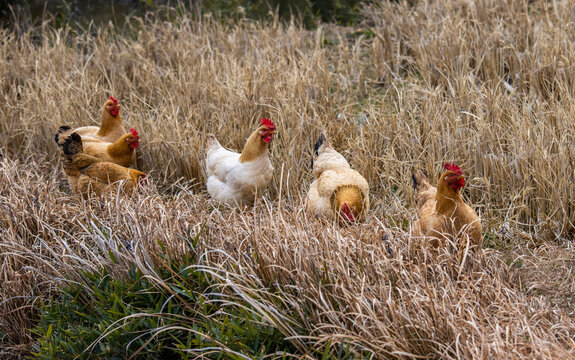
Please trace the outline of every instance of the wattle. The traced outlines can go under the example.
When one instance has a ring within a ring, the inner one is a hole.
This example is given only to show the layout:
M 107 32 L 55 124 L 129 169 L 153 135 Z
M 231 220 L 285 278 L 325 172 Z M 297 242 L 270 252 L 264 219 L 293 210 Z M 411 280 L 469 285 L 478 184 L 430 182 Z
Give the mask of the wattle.
M 355 219 L 353 215 L 347 207 L 347 205 L 344 209 L 344 212 L 348 220 L 348 221 L 353 222 L 355 221 Z
M 465 185 L 465 179 L 460 179 L 452 184 L 451 186 L 454 190 L 458 190 L 464 187 Z

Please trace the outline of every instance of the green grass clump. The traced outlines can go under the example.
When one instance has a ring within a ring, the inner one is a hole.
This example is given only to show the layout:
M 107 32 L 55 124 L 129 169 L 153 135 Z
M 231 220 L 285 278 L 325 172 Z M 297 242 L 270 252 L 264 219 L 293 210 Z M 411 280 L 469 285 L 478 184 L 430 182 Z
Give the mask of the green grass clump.
M 41 309 L 41 322 L 33 331 L 40 338 L 34 354 L 40 358 L 53 358 L 57 356 L 77 356 L 83 353 L 92 343 L 96 343 L 91 351 L 92 355 L 121 358 L 128 351 L 134 351 L 145 344 L 150 335 L 139 337 L 145 332 L 156 327 L 159 320 L 152 317 L 138 317 L 121 324 L 116 323 L 124 317 L 144 312 L 162 312 L 161 306 L 166 302 L 166 295 L 160 291 L 155 290 L 150 282 L 142 276 L 141 272 L 132 269 L 126 279 L 113 279 L 107 271 L 103 270 L 97 273 L 86 273 L 84 280 L 86 284 L 73 284 L 62 290 L 60 297 L 53 298 L 51 302 Z M 150 355 L 167 355 L 168 349 L 161 350 L 163 341 L 159 339 L 141 352 Z M 107 332 L 106 329 L 122 326 L 118 330 L 110 332 L 102 341 L 97 341 L 100 335 Z M 180 304 L 171 305 L 170 310 L 174 313 L 180 313 L 184 310 Z
M 294 350 L 279 331 L 267 325 L 245 308 L 217 301 L 220 296 L 211 292 L 212 282 L 204 271 L 192 270 L 185 266 L 171 272 L 162 270 L 159 279 L 155 279 L 132 267 L 125 278 L 116 278 L 106 270 L 84 273 L 82 284 L 73 283 L 65 288 L 46 305 L 39 309 L 41 316 L 40 321 L 33 331 L 38 341 L 33 354 L 40 359 L 52 359 L 57 357 L 94 356 L 120 360 L 129 356 L 141 358 L 162 358 L 178 356 L 185 359 L 194 358 L 201 352 L 208 358 L 241 358 L 240 354 L 258 358 L 268 353 L 289 352 Z

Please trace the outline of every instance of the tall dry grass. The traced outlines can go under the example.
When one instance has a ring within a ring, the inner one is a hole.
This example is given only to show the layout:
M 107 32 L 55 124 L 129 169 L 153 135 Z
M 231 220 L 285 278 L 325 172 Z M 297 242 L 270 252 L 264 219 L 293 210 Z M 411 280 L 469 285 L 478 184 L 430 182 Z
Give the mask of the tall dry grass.
M 265 25 L 248 21 L 228 26 L 207 17 L 198 22 L 183 15 L 168 23 L 152 15 L 117 26 L 93 27 L 84 32 L 43 26 L 30 30 L 0 30 L 1 128 L 0 203 L 1 260 L 0 323 L 3 343 L 14 352 L 29 345 L 36 303 L 45 302 L 60 284 L 81 280 L 80 271 L 104 267 L 121 277 L 132 262 L 150 276 L 163 264 L 157 239 L 166 244 L 176 259 L 189 248 L 181 238 L 201 231 L 201 271 L 209 271 L 221 283 L 220 293 L 243 302 L 287 336 L 303 355 L 314 356 L 313 350 L 349 347 L 355 357 L 398 358 L 573 358 L 575 343 L 573 252 L 575 186 L 573 182 L 573 39 L 575 31 L 570 20 L 575 8 L 568 0 L 547 4 L 482 0 L 478 1 L 422 1 L 414 5 L 383 2 L 366 10 L 365 32 L 326 25 L 312 32 L 273 21 Z M 144 139 L 138 153 L 138 167 L 152 174 L 154 182 L 135 197 L 83 202 L 73 197 L 62 178 L 53 135 L 60 124 L 98 124 L 101 103 L 112 94 L 121 100 L 125 124 L 137 129 Z M 488 249 L 482 256 L 457 260 L 448 251 L 435 258 L 407 231 L 414 216 L 410 179 L 412 169 L 423 167 L 435 177 L 446 159 L 461 164 L 468 180 L 465 195 L 482 216 Z M 261 116 L 272 118 L 280 131 L 271 152 L 276 169 L 271 188 L 257 208 L 245 214 L 205 200 L 203 163 L 205 135 L 215 132 L 223 145 L 239 150 Z M 334 145 L 371 184 L 373 207 L 366 225 L 344 228 L 305 217 L 300 203 L 310 181 L 309 159 L 314 140 L 323 128 L 328 132 Z M 128 241 L 135 250 L 124 250 Z

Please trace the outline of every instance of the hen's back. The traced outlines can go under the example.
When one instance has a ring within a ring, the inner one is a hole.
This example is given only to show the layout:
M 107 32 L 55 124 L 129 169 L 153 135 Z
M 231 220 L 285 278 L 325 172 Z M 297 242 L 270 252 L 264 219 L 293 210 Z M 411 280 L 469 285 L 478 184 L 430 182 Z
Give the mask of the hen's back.
M 322 174 L 324 172 L 328 170 L 349 169 L 350 165 L 344 157 L 330 146 L 329 142 L 324 134 L 321 134 L 314 146 L 314 152 L 312 160 L 312 166 L 314 177 L 319 178 Z
M 207 177 L 216 176 L 221 181 L 226 181 L 227 174 L 233 169 L 235 165 L 239 164 L 239 160 L 240 154 L 223 148 L 214 136 L 209 137 L 207 147 L 208 147 L 206 157 L 206 167 Z

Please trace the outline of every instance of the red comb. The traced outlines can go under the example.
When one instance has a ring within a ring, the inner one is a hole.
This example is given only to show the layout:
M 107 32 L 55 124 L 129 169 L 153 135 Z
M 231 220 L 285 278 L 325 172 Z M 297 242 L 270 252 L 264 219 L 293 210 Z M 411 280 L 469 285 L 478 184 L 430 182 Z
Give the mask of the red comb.
M 268 127 L 270 130 L 274 130 L 275 128 L 275 124 L 270 120 L 266 118 L 262 118 L 261 121 L 261 125 Z
M 109 100 L 111 100 L 114 104 L 115 105 L 119 104 L 118 103 L 118 100 L 111 96 L 110 96 Z
M 462 174 L 462 172 L 461 168 L 453 163 L 445 163 L 443 166 L 445 170 L 451 171 L 460 175 Z
M 131 128 L 130 131 L 130 133 L 136 137 L 139 137 L 138 132 L 133 128 Z

